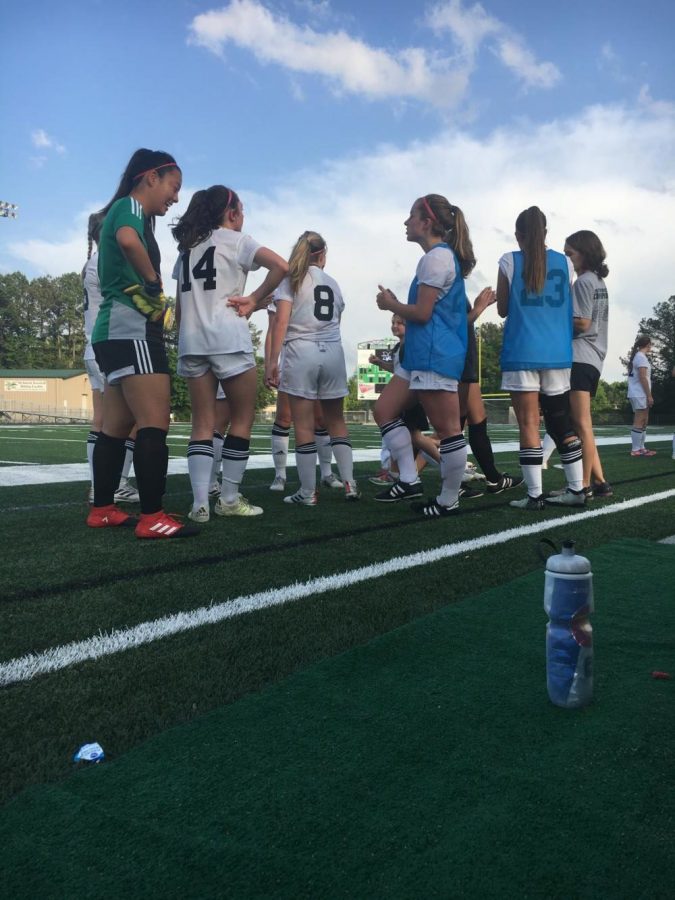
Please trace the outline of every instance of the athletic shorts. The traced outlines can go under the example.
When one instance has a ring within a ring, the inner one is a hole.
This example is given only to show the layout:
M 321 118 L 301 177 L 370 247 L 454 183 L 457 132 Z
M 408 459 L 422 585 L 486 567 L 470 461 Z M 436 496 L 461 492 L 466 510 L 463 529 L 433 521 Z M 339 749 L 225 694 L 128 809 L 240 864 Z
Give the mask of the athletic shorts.
M 105 388 L 105 377 L 101 371 L 95 359 L 85 359 L 84 363 L 87 374 L 89 378 L 91 389 L 96 391 L 103 392 Z
M 571 369 L 570 390 L 590 393 L 591 398 L 595 396 L 600 378 L 600 371 L 594 366 L 590 364 L 581 362 L 574 362 Z
M 451 392 L 457 392 L 458 388 L 458 380 L 430 371 L 413 370 L 410 374 L 410 386 L 411 390 L 439 390 Z
M 429 430 L 429 423 L 427 417 L 421 404 L 418 403 L 407 409 L 401 414 L 401 418 L 406 427 L 411 431 L 419 430 L 423 432 Z
M 401 365 L 397 363 L 394 367 L 394 371 L 393 374 L 404 380 L 408 382 L 410 381 L 410 372 Z
M 467 350 L 464 369 L 460 379 L 462 383 L 478 383 L 478 357 L 475 331 L 472 325 L 469 325 L 468 332 L 468 337 Z
M 646 397 L 629 397 L 628 399 L 634 412 L 648 409 L 648 403 Z
M 118 384 L 123 378 L 135 375 L 158 374 L 169 374 L 168 360 L 163 342 L 137 339 L 114 339 L 94 343 L 93 347 L 97 362 L 101 370 L 105 375 L 107 383 L 111 385 Z
M 244 373 L 255 366 L 255 357 L 253 351 L 238 351 L 240 352 L 206 355 L 185 355 L 178 358 L 177 373 L 181 376 L 187 378 L 195 378 L 200 377 L 211 371 L 218 380 L 226 380 Z
M 224 391 L 221 384 L 219 383 L 217 387 L 216 398 L 216 400 L 223 400 L 227 399 Z
M 343 349 L 340 341 L 318 342 L 302 339 L 294 339 L 284 345 L 279 390 L 293 396 L 314 400 L 326 400 L 343 398 L 348 394 L 346 368 Z
M 555 396 L 566 393 L 570 388 L 570 368 L 558 369 L 524 370 L 503 372 L 501 387 L 502 391 L 517 392 L 537 392 L 549 396 Z

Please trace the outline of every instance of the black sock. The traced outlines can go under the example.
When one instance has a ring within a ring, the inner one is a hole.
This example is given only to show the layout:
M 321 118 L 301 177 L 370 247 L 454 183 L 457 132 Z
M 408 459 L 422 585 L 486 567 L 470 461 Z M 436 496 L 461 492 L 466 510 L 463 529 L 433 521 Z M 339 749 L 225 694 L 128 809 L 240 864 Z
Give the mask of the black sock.
M 468 431 L 469 442 L 471 450 L 488 481 L 493 483 L 499 480 L 500 474 L 495 465 L 493 452 L 491 442 L 487 430 L 487 418 L 477 424 L 470 424 Z
M 94 506 L 106 506 L 114 503 L 114 494 L 119 484 L 125 455 L 125 438 L 119 439 L 100 432 L 95 442 L 93 454 L 94 488 Z
M 167 431 L 153 427 L 147 427 L 138 430 L 134 452 L 134 467 L 142 514 L 156 513 L 162 509 L 162 499 L 165 491 L 168 462 L 168 448 L 166 444 Z

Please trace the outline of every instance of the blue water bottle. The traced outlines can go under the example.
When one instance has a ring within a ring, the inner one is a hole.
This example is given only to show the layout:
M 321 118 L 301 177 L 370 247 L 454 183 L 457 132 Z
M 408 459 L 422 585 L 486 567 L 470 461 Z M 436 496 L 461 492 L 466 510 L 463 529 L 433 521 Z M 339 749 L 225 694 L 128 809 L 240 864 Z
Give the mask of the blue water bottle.
M 593 691 L 593 646 L 592 629 L 589 616 L 593 609 L 593 589 L 590 562 L 584 557 L 574 554 L 574 541 L 564 541 L 561 553 L 549 557 L 546 565 L 544 606 L 549 618 L 546 641 L 547 675 L 548 694 L 553 703 L 563 708 L 577 708 L 591 703 Z

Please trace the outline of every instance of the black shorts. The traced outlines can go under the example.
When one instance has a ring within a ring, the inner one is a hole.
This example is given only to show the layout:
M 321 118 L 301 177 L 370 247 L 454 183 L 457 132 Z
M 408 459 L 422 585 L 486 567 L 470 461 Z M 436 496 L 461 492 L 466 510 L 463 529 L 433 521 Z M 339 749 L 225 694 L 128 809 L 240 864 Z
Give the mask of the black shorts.
M 407 428 L 411 431 L 419 430 L 420 431 L 425 431 L 429 430 L 429 423 L 427 417 L 421 404 L 418 403 L 402 412 L 401 418 Z
M 93 344 L 94 353 L 100 369 L 105 374 L 107 383 L 113 385 L 118 383 L 123 378 L 131 375 L 154 374 L 169 374 L 167 355 L 163 342 L 157 341 L 116 339 L 97 342 Z
M 597 368 L 590 364 L 578 362 L 574 362 L 571 369 L 570 386 L 570 390 L 575 391 L 588 392 L 592 398 L 595 396 L 600 378 L 600 372 Z
M 475 331 L 473 326 L 469 324 L 468 331 L 468 335 L 467 350 L 464 369 L 459 380 L 463 383 L 478 383 L 478 357 Z

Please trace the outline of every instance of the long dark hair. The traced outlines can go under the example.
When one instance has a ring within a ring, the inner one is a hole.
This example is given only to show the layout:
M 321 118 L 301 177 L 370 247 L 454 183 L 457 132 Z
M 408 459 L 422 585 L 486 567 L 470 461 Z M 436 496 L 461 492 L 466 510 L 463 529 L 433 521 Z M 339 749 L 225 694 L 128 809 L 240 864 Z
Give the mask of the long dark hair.
M 476 262 L 468 227 L 462 210 L 448 201 L 444 196 L 436 194 L 426 194 L 418 200 L 418 209 L 422 218 L 432 220 L 432 233 L 441 237 L 454 251 L 459 261 L 462 277 L 466 279 L 475 266 Z
M 520 213 L 516 220 L 515 229 L 521 243 L 524 257 L 523 274 L 524 281 L 527 291 L 538 295 L 543 292 L 547 272 L 545 239 L 546 233 L 546 218 L 543 212 L 535 205 Z
M 651 344 L 651 338 L 647 335 L 642 334 L 637 337 L 630 354 L 628 366 L 628 375 L 632 377 L 633 371 L 633 364 L 634 358 L 638 351 L 642 350 L 646 347 Z
M 171 230 L 181 252 L 190 249 L 208 238 L 221 225 L 226 209 L 237 209 L 239 202 L 239 197 L 235 191 L 223 185 L 215 185 L 203 190 L 197 191 L 192 197 L 186 211 L 178 220 Z
M 174 157 L 164 151 L 141 148 L 134 152 L 127 165 L 121 177 L 117 190 L 107 205 L 100 211 L 105 216 L 113 204 L 118 200 L 129 195 L 142 175 L 157 169 L 160 178 L 172 171 L 180 168 L 175 161 Z
M 565 243 L 574 250 L 582 255 L 584 260 L 584 267 L 601 278 L 606 278 L 610 271 L 604 261 L 606 257 L 606 253 L 600 240 L 594 232 L 587 230 L 580 230 L 566 238 Z

